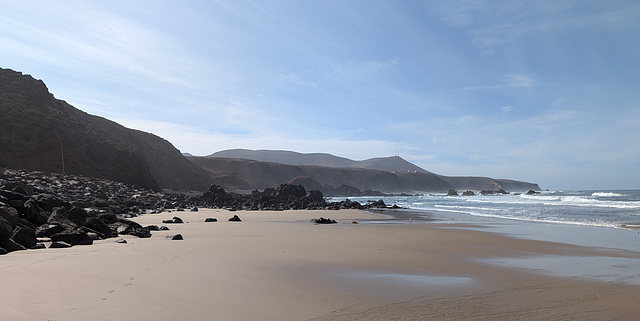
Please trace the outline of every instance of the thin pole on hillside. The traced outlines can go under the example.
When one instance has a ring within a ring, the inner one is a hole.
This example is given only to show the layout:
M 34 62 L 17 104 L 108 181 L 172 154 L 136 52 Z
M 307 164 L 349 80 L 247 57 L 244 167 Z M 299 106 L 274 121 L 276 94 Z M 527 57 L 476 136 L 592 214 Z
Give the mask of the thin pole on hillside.
M 65 170 L 64 159 L 63 144 L 62 141 L 60 145 L 61 147 L 61 154 L 62 168 L 62 172 L 64 176 L 65 174 Z

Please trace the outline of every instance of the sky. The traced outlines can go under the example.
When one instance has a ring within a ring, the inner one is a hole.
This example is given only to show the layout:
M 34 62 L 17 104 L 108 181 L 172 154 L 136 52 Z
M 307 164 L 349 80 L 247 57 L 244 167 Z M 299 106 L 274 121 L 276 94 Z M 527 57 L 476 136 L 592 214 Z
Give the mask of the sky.
M 537 182 L 543 190 L 640 189 L 640 1 L 505 1 L 453 0 L 442 1 L 312 0 L 136 1 L 18 1 L 0 0 L 0 67 L 13 69 L 43 80 L 55 96 L 86 112 L 110 119 L 124 126 L 150 132 L 170 141 L 178 150 L 200 156 L 234 148 L 291 150 L 306 153 L 322 152 L 358 160 L 397 155 L 433 173 L 454 176 L 484 176 Z

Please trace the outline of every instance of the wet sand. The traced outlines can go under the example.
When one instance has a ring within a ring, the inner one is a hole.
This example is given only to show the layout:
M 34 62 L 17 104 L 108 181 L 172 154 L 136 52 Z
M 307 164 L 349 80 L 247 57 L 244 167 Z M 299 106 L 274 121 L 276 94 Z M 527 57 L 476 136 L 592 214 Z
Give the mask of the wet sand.
M 515 262 L 560 257 L 570 261 L 575 258 L 576 267 L 586 260 L 640 260 L 640 251 L 514 238 L 490 232 L 490 228 L 453 223 L 367 224 L 371 219 L 380 222 L 381 216 L 355 210 L 327 211 L 235 212 L 202 209 L 198 212 L 178 212 L 146 215 L 133 219 L 144 225 L 163 225 L 161 221 L 179 215 L 186 223 L 168 225 L 171 231 L 155 231 L 149 240 L 126 236 L 127 244 L 114 243 L 114 239 L 99 241 L 90 246 L 15 252 L 0 258 L 3 291 L 0 295 L 0 314 L 7 320 L 352 320 L 636 320 L 640 312 L 640 287 L 627 279 L 604 282 L 575 273 L 570 276 L 555 275 Z M 322 216 L 337 220 L 339 224 L 315 225 L 308 220 Z M 183 241 L 166 240 L 166 235 L 183 234 Z M 218 223 L 204 223 L 205 217 L 217 217 Z M 227 222 L 236 213 L 244 222 Z M 620 269 L 633 269 L 620 262 Z

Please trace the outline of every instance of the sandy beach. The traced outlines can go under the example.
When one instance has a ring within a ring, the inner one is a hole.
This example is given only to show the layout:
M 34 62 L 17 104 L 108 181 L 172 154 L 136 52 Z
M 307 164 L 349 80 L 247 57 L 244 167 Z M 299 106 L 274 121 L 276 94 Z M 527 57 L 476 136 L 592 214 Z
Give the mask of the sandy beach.
M 179 212 L 144 215 L 133 219 L 143 225 L 163 225 L 162 220 L 180 216 L 185 224 L 166 224 L 171 231 L 155 231 L 149 240 L 126 236 L 127 244 L 114 243 L 114 239 L 98 241 L 90 246 L 15 252 L 0 258 L 3 291 L 0 295 L 0 313 L 4 320 L 635 320 L 640 316 L 640 284 L 627 280 L 601 281 L 588 278 L 560 276 L 497 262 L 522 259 L 556 257 L 575 258 L 576 266 L 588 258 L 595 260 L 639 260 L 640 252 L 629 250 L 513 238 L 486 230 L 481 226 L 436 223 L 384 224 L 369 222 L 382 219 L 379 215 L 357 210 L 257 212 L 202 209 L 197 212 Z M 308 220 L 322 216 L 337 220 L 339 224 L 315 225 Z M 180 233 L 185 238 L 181 241 L 167 240 L 166 236 Z M 242 218 L 242 222 L 226 221 L 235 214 Z M 216 217 L 218 222 L 204 223 L 206 217 Z

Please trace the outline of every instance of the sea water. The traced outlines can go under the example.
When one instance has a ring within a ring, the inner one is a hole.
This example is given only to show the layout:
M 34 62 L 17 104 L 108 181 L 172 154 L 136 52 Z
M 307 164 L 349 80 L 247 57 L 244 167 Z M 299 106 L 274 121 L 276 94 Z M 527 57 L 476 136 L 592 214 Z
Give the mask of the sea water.
M 536 272 L 571 278 L 583 278 L 640 285 L 640 239 L 637 232 L 640 228 L 640 190 L 619 190 L 615 191 L 546 191 L 533 195 L 519 193 L 465 196 L 451 196 L 435 193 L 416 196 L 357 197 L 349 200 L 365 203 L 381 199 L 388 205 L 411 209 L 398 211 L 395 222 L 409 223 L 409 217 L 415 222 L 421 220 L 435 220 L 439 223 L 473 223 L 469 224 L 452 224 L 450 228 L 479 230 L 497 232 L 519 238 L 565 243 L 597 249 L 602 253 L 587 256 L 555 255 L 535 255 L 520 257 L 498 257 L 481 259 L 485 263 L 531 270 Z M 394 211 L 384 211 L 391 219 L 378 221 L 394 223 Z M 345 200 L 344 196 L 329 201 Z
M 400 207 L 417 210 L 415 219 L 421 219 L 420 211 L 424 211 L 424 217 L 432 213 L 441 211 L 460 214 L 462 219 L 465 214 L 471 217 L 480 217 L 560 224 L 595 226 L 621 228 L 640 228 L 640 190 L 618 190 L 616 191 L 544 191 L 539 194 L 529 195 L 521 193 L 465 196 L 449 196 L 443 193 L 433 193 L 416 196 L 354 197 L 349 200 L 365 203 L 381 199 L 389 206 L 396 205 Z M 333 198 L 337 201 L 345 198 Z

